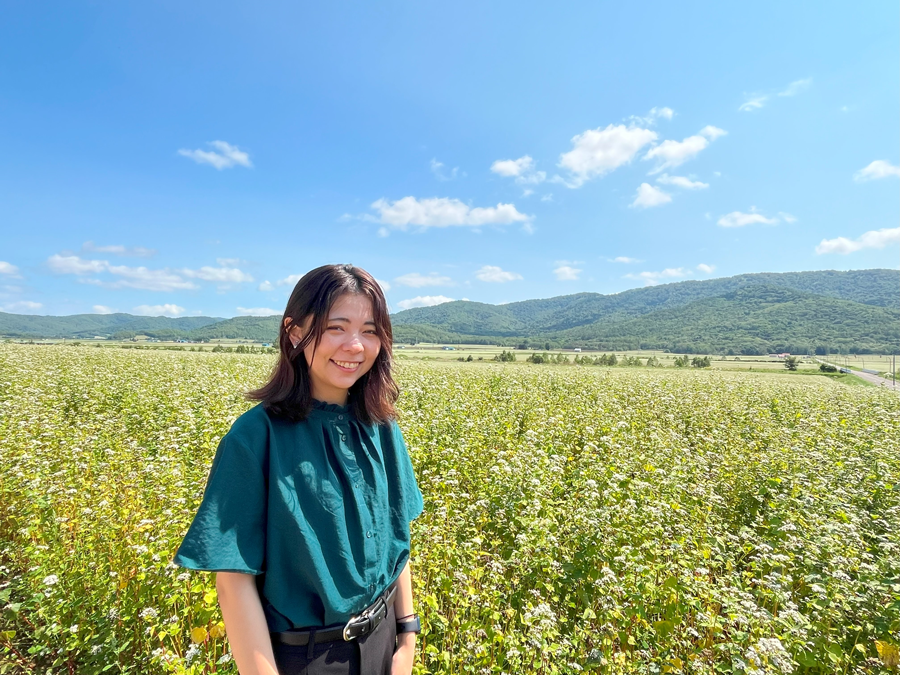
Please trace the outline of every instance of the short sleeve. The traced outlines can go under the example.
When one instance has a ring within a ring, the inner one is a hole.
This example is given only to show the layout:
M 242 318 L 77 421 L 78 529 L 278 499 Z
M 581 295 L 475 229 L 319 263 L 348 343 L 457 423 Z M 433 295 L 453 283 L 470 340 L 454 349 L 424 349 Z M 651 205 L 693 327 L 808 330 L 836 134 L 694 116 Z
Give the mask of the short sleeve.
M 406 511 L 407 519 L 411 521 L 418 517 L 424 510 L 424 503 L 422 494 L 417 483 L 413 467 L 402 432 L 396 422 L 392 422 L 398 468 Z
M 202 501 L 193 521 L 174 558 L 174 562 L 180 566 L 196 570 L 241 572 L 255 575 L 264 572 L 267 492 L 265 476 L 259 459 L 231 434 L 226 434 L 220 441 L 210 472 Z

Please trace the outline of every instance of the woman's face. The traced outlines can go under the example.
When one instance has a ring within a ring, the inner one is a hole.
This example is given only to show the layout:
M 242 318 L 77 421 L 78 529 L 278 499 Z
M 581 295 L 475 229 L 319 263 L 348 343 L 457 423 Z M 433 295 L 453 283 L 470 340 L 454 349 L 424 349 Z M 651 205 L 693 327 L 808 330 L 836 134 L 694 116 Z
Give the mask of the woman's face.
M 335 301 L 329 312 L 326 326 L 317 346 L 312 342 L 303 350 L 308 365 L 311 381 L 311 393 L 314 398 L 327 403 L 346 405 L 349 388 L 372 367 L 381 349 L 381 341 L 376 329 L 371 301 L 367 296 L 358 294 L 344 294 Z M 301 327 L 295 327 L 291 333 L 302 338 L 303 332 L 312 324 L 309 316 Z

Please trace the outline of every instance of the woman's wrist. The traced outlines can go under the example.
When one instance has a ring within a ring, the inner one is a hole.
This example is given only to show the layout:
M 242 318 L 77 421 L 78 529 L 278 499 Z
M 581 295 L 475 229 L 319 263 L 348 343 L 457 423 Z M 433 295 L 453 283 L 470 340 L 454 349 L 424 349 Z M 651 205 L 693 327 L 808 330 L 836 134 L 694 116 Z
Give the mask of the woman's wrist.
M 409 650 L 414 651 L 416 642 L 416 633 L 404 633 L 397 635 L 397 650 Z

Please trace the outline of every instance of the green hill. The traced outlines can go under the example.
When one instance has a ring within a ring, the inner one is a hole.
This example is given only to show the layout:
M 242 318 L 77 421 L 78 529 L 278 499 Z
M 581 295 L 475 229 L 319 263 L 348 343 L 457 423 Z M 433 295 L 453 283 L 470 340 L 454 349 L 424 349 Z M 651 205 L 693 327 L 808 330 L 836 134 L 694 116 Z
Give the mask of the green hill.
M 765 353 L 775 351 L 805 352 L 809 349 L 891 353 L 900 344 L 900 270 L 875 269 L 843 272 L 833 271 L 746 274 L 728 278 L 682 282 L 635 289 L 612 295 L 584 293 L 498 305 L 461 301 L 403 311 L 392 316 L 395 342 L 461 343 L 560 348 L 577 346 L 616 350 L 650 348 L 686 353 Z M 155 338 L 201 340 L 234 339 L 273 342 L 277 337 L 279 316 L 221 318 L 205 317 L 138 317 L 126 314 L 54 316 L 0 314 L 0 335 L 18 338 L 90 338 L 98 336 L 124 340 L 140 334 Z

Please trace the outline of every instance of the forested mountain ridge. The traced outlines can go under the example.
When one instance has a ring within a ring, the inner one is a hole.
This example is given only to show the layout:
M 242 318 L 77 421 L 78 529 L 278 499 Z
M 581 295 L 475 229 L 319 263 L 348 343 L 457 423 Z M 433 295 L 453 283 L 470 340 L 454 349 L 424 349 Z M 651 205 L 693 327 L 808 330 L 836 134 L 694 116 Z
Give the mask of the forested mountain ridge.
M 555 348 L 577 347 L 624 350 L 640 348 L 699 353 L 759 353 L 816 349 L 887 353 L 898 348 L 900 325 L 900 271 L 879 269 L 844 272 L 832 271 L 748 274 L 719 279 L 680 282 L 630 290 L 613 295 L 583 293 L 497 305 L 467 301 L 457 301 L 403 311 L 392 316 L 395 342 L 473 343 Z M 54 316 L 31 316 L 0 313 L 0 334 L 8 337 L 93 338 L 127 339 L 140 335 L 157 338 L 198 340 L 239 339 L 270 342 L 276 340 L 279 317 L 235 317 L 227 320 L 209 317 L 137 317 L 126 314 Z

